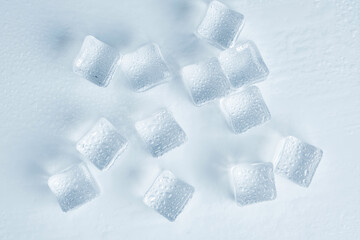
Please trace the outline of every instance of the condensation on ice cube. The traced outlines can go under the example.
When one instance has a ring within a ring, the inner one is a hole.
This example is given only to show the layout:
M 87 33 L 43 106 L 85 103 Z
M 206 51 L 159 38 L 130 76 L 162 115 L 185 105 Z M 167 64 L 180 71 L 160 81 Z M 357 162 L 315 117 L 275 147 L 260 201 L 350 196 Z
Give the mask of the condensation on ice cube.
M 171 78 L 171 73 L 169 68 L 162 54 L 158 45 L 154 43 L 150 43 L 141 47 L 135 51 L 131 53 L 124 55 L 121 60 L 120 67 L 128 83 L 133 90 L 139 92 L 145 91 L 162 83 L 168 82 Z
M 127 141 L 115 128 L 109 121 L 102 117 L 92 128 L 89 132 L 78 141 L 77 145 L 77 149 L 82 155 L 86 159 L 93 163 L 98 169 L 103 170 L 108 169 L 121 154 L 125 149 L 127 145 Z
M 230 9 L 224 4 L 218 1 L 212 1 L 209 5 L 207 12 L 204 18 L 199 26 L 197 30 L 199 36 L 207 40 L 211 44 L 223 49 L 233 46 L 243 26 L 244 22 L 244 16 L 236 11 Z
M 192 197 L 194 192 L 194 187 L 176 178 L 172 172 L 165 170 L 157 177 L 152 185 L 146 193 L 143 200 L 146 205 L 154 209 L 159 213 L 165 217 L 170 221 L 174 221 L 177 217 L 183 210 L 185 206 Z
M 238 205 L 241 206 L 276 199 L 276 190 L 274 178 L 273 167 L 272 163 L 254 163 L 252 164 L 240 164 L 232 168 L 232 173 L 233 183 L 234 187 L 235 199 Z
M 100 190 L 95 180 L 88 169 L 84 163 L 80 163 L 82 164 L 75 165 L 61 172 L 50 177 L 47 184 L 56 197 L 61 208 L 65 212 L 69 211 L 82 205 L 86 203 L 100 195 Z
M 222 97 L 226 95 L 230 91 L 230 86 L 228 81 L 225 76 L 217 59 L 215 58 L 211 58 L 199 63 L 186 66 L 182 69 L 182 76 L 185 86 L 186 86 L 195 105 L 200 106 L 206 103 Z
M 280 142 L 279 150 L 274 160 L 275 164 L 275 173 L 284 177 L 303 187 L 308 187 L 310 184 L 323 154 L 322 150 L 302 141 L 299 139 L 292 136 L 288 136 Z
M 92 36 L 89 35 L 85 37 L 83 44 L 80 51 L 75 60 L 73 66 L 73 71 L 84 78 L 92 82 L 97 85 L 102 87 L 106 87 L 109 83 L 113 76 L 118 65 L 118 61 L 120 56 L 117 50 Z
M 166 109 L 162 109 L 149 117 L 149 118 L 136 122 L 135 127 L 138 133 L 144 142 L 151 153 L 153 157 L 160 157 L 165 153 L 181 145 L 186 142 L 187 138 L 186 134 L 180 126 L 176 121 L 171 112 Z
M 226 75 L 230 82 L 233 88 L 238 88 L 244 86 L 253 84 L 264 80 L 269 73 L 269 71 L 262 58 L 258 49 L 252 41 L 248 41 L 234 48 L 230 48 L 220 53 L 219 58 L 218 58 L 225 75 Z
M 263 99 L 259 89 L 255 86 L 251 86 L 242 91 L 228 96 L 222 99 L 220 103 L 222 111 L 229 124 L 233 130 L 235 134 L 243 133 L 249 129 L 262 124 L 270 120 L 271 116 L 269 111 Z

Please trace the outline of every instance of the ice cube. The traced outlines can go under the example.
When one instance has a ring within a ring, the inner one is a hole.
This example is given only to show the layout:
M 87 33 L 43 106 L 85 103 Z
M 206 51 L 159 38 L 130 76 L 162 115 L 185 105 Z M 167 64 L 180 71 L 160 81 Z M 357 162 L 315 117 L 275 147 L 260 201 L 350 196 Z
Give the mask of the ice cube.
M 172 172 L 165 170 L 156 178 L 154 182 L 150 188 L 146 193 L 143 200 L 146 205 L 154 209 L 159 213 L 165 217 L 170 221 L 175 221 L 176 217 L 182 212 L 185 206 L 191 198 L 194 192 L 194 187 L 176 178 Z
M 64 212 L 71 210 L 80 206 L 88 202 L 96 197 L 100 195 L 100 190 L 95 180 L 91 174 L 86 166 L 82 162 L 82 164 L 75 165 L 61 172 L 50 177 L 48 181 L 48 185 L 51 190 L 55 195 L 58 201 L 61 208 Z
M 225 96 L 230 90 L 230 86 L 228 81 L 225 76 L 217 59 L 215 58 L 211 58 L 199 63 L 186 66 L 182 69 L 182 77 L 185 84 L 195 105 L 199 106 L 206 103 L 221 97 Z
M 136 129 L 138 133 L 147 146 L 153 157 L 159 157 L 165 153 L 181 145 L 186 142 L 187 138 L 185 133 L 176 121 L 171 113 L 167 109 L 162 109 L 154 114 L 150 117 L 143 120 L 139 121 L 135 124 Z
M 243 26 L 244 22 L 244 16 L 241 14 L 228 8 L 226 5 L 218 1 L 212 1 L 209 5 L 207 12 L 204 18 L 199 26 L 197 30 L 198 34 L 212 44 L 222 49 L 227 48 L 232 46 L 236 40 Z
M 272 200 L 276 198 L 276 189 L 274 180 L 273 167 L 272 163 L 254 163 L 252 164 L 241 164 L 234 167 L 233 166 L 232 173 L 234 187 L 235 199 L 238 205 L 242 206 L 259 202 L 265 201 Z
M 78 141 L 77 145 L 77 149 L 82 155 L 86 159 L 93 163 L 98 169 L 103 170 L 108 169 L 121 154 L 125 149 L 127 145 L 127 140 L 121 135 L 118 132 L 111 123 L 104 118 L 101 118 L 92 128 L 89 132 Z
M 256 46 L 252 41 L 248 41 L 234 48 L 230 48 L 220 53 L 219 58 L 218 58 L 224 73 L 227 77 L 234 88 L 238 88 L 246 85 L 250 85 L 260 81 L 264 80 L 269 73 L 268 69 L 263 60 L 261 56 L 259 51 Z
M 171 74 L 169 69 L 157 44 L 151 43 L 141 47 L 134 52 L 124 55 L 121 61 L 120 67 L 126 78 L 131 88 L 135 91 L 139 92 L 147 90 L 155 86 L 168 81 L 171 79 Z
M 259 89 L 255 86 L 251 86 L 240 92 L 230 95 L 226 97 L 221 100 L 221 108 L 223 112 L 225 117 L 235 133 L 238 134 L 246 131 L 251 128 L 262 124 L 270 120 L 271 116 L 269 111 L 263 99 Z
M 292 136 L 288 136 L 281 143 L 279 153 L 275 157 L 275 173 L 285 177 L 297 184 L 304 187 L 308 187 L 312 180 L 313 176 L 322 157 L 323 152 L 322 150 L 300 140 Z
M 97 85 L 102 87 L 106 87 L 113 76 L 116 69 L 119 58 L 120 57 L 118 51 L 112 47 L 90 35 L 85 37 L 83 44 L 80 51 L 75 60 L 73 66 L 73 71 L 81 76 Z

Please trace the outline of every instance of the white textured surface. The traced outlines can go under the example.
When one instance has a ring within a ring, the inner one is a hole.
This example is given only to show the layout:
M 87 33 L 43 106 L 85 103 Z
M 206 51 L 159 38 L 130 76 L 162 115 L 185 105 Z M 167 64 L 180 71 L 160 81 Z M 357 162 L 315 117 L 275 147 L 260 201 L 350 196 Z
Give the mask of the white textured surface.
M 183 64 L 204 59 L 215 49 L 188 34 L 195 31 L 206 9 L 205 2 L 192 0 L 164 1 L 157 0 L 97 1 L 1 1 L 0 27 L 1 31 L 0 66 L 0 117 L 2 121 L 0 128 L 0 204 L 0 239 L 140 239 L 220 239 L 359 239 L 360 191 L 359 171 L 360 107 L 359 91 L 360 3 L 356 0 L 313 0 L 296 1 L 230 0 L 224 2 L 245 15 L 246 23 L 239 37 L 253 40 L 257 45 L 270 71 L 269 77 L 258 85 L 273 117 L 268 124 L 241 135 L 235 135 L 229 131 L 218 107 L 214 103 L 198 108 L 193 106 L 179 78 L 140 94 L 125 89 L 123 80 L 112 81 L 107 88 L 100 88 L 72 73 L 72 63 L 86 35 L 91 33 L 124 53 L 133 51 L 143 44 L 152 41 L 159 43 L 165 55 Z M 91 168 L 102 189 L 102 195 L 77 210 L 64 214 L 46 185 L 48 177 L 71 164 L 76 142 L 93 123 L 103 115 L 130 139 L 129 148 L 109 170 L 103 173 Z M 226 170 L 235 163 L 250 161 L 271 161 L 279 140 L 287 135 L 294 135 L 321 148 L 324 155 L 309 188 L 302 188 L 280 177 L 275 176 L 278 194 L 276 200 L 239 208 L 234 202 Z M 133 121 L 143 118 L 164 105 L 170 109 L 188 136 L 188 143 L 157 159 L 151 158 L 134 136 Z M 157 166 L 171 170 L 179 179 L 184 179 L 196 188 L 196 193 L 184 214 L 171 224 L 142 203 L 142 197 L 158 172 Z

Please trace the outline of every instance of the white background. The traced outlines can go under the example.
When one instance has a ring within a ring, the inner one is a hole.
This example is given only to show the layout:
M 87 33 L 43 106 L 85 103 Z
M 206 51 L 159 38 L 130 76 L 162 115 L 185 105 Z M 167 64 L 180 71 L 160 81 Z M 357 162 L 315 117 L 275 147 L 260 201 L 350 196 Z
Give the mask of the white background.
M 72 73 L 72 62 L 80 47 L 84 36 L 91 34 L 115 47 L 122 53 L 127 53 L 150 41 L 157 41 L 176 74 L 181 66 L 218 54 L 217 50 L 192 35 L 206 10 L 206 2 L 193 0 L 61 1 L 14 1 L 0 0 L 0 137 L 0 239 L 198 239 L 360 239 L 360 146 L 360 60 L 360 2 L 356 0 L 342 1 L 301 1 L 223 0 L 226 4 L 245 15 L 246 24 L 239 38 L 253 40 L 258 46 L 270 70 L 268 79 L 258 85 L 272 114 L 272 120 L 265 125 L 241 135 L 232 134 L 220 112 L 216 102 L 199 108 L 193 105 L 179 77 L 175 76 L 172 82 L 140 94 L 128 91 L 120 72 L 107 88 L 100 88 Z M 102 188 L 102 196 L 86 205 L 66 214 L 62 212 L 47 185 L 47 177 L 80 160 L 74 146 L 79 137 L 100 117 L 107 117 L 130 141 L 129 148 L 107 172 L 91 169 Z M 302 188 L 280 177 L 276 177 L 278 196 L 276 200 L 240 208 L 235 205 L 228 178 L 228 169 L 238 162 L 272 161 L 278 141 L 286 135 L 293 135 L 323 149 L 324 155 L 309 189 Z M 170 109 L 189 137 L 188 143 L 155 160 L 146 151 L 134 131 L 133 123 L 163 106 Z M 171 170 L 180 178 L 193 185 L 196 191 L 193 199 L 176 221 L 171 223 L 142 203 L 142 196 L 159 170 L 165 168 Z

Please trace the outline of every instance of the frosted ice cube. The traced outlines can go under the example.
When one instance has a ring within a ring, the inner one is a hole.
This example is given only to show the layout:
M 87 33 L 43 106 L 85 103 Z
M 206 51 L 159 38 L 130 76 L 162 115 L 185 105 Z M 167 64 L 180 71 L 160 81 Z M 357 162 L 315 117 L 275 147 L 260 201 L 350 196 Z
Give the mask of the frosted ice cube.
M 92 176 L 85 164 L 79 164 L 71 167 L 61 172 L 50 177 L 48 181 L 48 185 L 51 190 L 55 195 L 57 199 L 62 210 L 66 212 L 82 205 L 100 195 L 100 190 L 95 180 Z
M 285 177 L 297 184 L 304 187 L 308 187 L 312 180 L 313 176 L 322 157 L 323 151 L 292 136 L 288 136 L 281 143 L 281 150 L 275 158 L 275 173 Z
M 143 120 L 139 121 L 135 124 L 136 129 L 138 133 L 147 146 L 153 157 L 159 157 L 165 153 L 181 145 L 186 142 L 187 138 L 185 133 L 176 121 L 171 113 L 167 109 L 162 109 L 162 110 L 154 114 L 150 117 Z
M 207 60 L 196 64 L 185 66 L 182 70 L 182 77 L 185 84 L 191 96 L 194 103 L 199 106 L 208 102 L 224 96 L 229 92 L 230 88 L 229 82 L 226 78 L 217 59 L 215 58 L 211 58 Z
M 76 147 L 78 151 L 82 154 L 84 158 L 92 162 L 98 169 L 103 170 L 108 169 L 121 154 L 125 149 L 127 145 L 127 140 L 122 136 L 118 132 L 111 123 L 104 118 L 101 118 L 92 128 L 88 133 L 79 140 Z
M 135 91 L 139 92 L 147 90 L 159 84 L 169 81 L 171 77 L 170 71 L 157 44 L 152 43 L 143 46 L 134 52 L 124 55 L 121 61 L 120 67 L 126 78 L 131 88 Z
M 251 128 L 262 124 L 271 119 L 270 113 L 262 97 L 259 89 L 255 86 L 251 86 L 242 91 L 226 97 L 221 100 L 221 108 L 229 124 L 232 128 L 235 133 L 238 134 L 246 131 Z
M 209 5 L 207 12 L 204 18 L 199 26 L 197 30 L 198 34 L 212 44 L 220 48 L 226 48 L 231 47 L 234 43 L 242 28 L 244 23 L 244 16 L 241 14 L 228 8 L 226 5 L 218 1 L 212 1 Z
M 249 41 L 240 45 L 235 48 L 230 48 L 220 53 L 219 58 L 218 58 L 225 75 L 226 75 L 230 82 L 233 87 L 237 88 L 241 87 L 245 85 L 250 85 L 260 81 L 264 80 L 269 73 L 268 69 L 263 60 L 261 56 L 259 51 L 254 43 Z
M 274 180 L 273 167 L 272 163 L 257 163 L 253 164 L 242 164 L 235 166 L 232 170 L 235 198 L 236 201 L 239 206 L 242 206 L 259 202 L 265 201 L 272 200 L 276 198 L 276 189 Z
M 102 87 L 106 87 L 111 79 L 117 67 L 117 63 L 119 58 L 119 54 L 116 49 L 99 40 L 94 37 L 89 35 L 85 37 L 83 44 L 80 51 L 75 60 L 73 66 L 73 71 L 81 76 L 97 85 Z
M 165 217 L 170 221 L 175 221 L 176 217 L 182 212 L 185 206 L 191 198 L 194 192 L 194 187 L 178 179 L 169 171 L 163 171 L 155 180 L 152 185 L 146 193 L 143 200 L 145 204 L 154 209 L 159 213 Z

